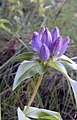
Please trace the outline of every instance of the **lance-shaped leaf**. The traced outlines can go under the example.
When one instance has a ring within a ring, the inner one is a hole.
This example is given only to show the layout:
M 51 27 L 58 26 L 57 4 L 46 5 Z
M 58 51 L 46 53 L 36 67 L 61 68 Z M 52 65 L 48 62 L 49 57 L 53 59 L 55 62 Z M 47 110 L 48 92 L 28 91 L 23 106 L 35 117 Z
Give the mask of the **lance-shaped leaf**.
M 70 79 L 70 83 L 72 87 L 74 93 L 76 104 L 76 108 L 77 106 L 77 82 L 76 81 L 71 79 L 72 78 L 68 78 Z
M 34 57 L 34 53 L 32 52 L 25 52 L 23 53 L 18 55 L 14 57 L 13 57 L 12 61 L 20 61 L 32 59 Z
M 69 83 L 71 83 L 69 85 L 71 85 L 74 95 L 76 103 L 76 107 L 77 105 L 77 82 L 74 80 L 73 80 L 69 77 L 65 68 L 62 64 L 57 61 L 51 61 L 47 64 L 50 64 L 48 65 L 59 71 L 65 76 L 68 82 Z M 70 87 L 71 86 L 69 86 L 69 87 Z
M 71 58 L 66 57 L 68 56 L 63 55 L 58 59 L 62 61 L 59 62 L 62 62 L 67 69 L 68 65 L 69 67 L 75 70 L 77 70 L 77 64 L 72 60 L 71 59 Z
M 48 64 L 49 66 L 54 68 L 55 69 L 59 71 L 63 74 L 67 74 L 67 72 L 65 68 L 62 64 L 57 61 L 50 61 Z
M 18 120 L 32 120 L 28 118 L 27 118 L 22 110 L 18 107 L 17 111 L 18 113 Z
M 42 118 L 52 120 L 62 120 L 61 115 L 60 117 L 60 113 L 57 112 L 44 109 L 37 108 L 35 107 L 29 107 L 28 111 L 26 112 L 26 116 L 31 118 L 36 119 Z M 24 111 L 25 112 L 27 106 L 25 106 Z
M 33 76 L 37 73 L 42 74 L 43 73 L 43 69 L 41 64 L 39 62 L 33 61 L 26 61 L 26 60 L 22 62 L 19 67 L 17 71 L 13 85 L 13 90 L 23 81 L 27 79 L 32 77 Z

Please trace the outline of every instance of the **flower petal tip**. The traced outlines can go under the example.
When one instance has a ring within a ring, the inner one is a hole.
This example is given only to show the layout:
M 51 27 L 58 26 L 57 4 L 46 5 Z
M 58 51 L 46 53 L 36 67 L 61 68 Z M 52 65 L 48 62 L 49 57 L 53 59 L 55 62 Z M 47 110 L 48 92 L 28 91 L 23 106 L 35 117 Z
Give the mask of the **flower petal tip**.
M 57 41 L 55 40 L 59 38 L 57 37 L 60 37 L 60 32 L 58 27 L 56 25 L 52 30 L 51 34 L 52 36 L 52 42 L 53 42 Z

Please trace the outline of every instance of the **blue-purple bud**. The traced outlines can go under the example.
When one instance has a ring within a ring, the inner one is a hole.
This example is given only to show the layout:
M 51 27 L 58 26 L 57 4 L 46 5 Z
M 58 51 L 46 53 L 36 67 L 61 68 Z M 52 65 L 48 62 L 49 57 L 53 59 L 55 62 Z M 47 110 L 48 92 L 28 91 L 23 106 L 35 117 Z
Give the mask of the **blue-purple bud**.
M 51 51 L 51 55 L 54 56 L 58 56 L 60 53 L 62 46 L 62 37 L 58 38 L 52 45 L 50 51 Z
M 42 43 L 39 37 L 39 33 L 38 32 L 34 32 L 32 39 L 32 49 L 38 53 L 40 52 L 40 49 L 42 45 Z
M 49 48 L 52 41 L 52 37 L 50 31 L 49 32 L 48 28 L 46 28 L 43 34 L 41 39 L 42 43 L 45 43 Z
M 60 38 L 60 32 L 57 26 L 55 26 L 52 30 L 51 34 L 52 36 L 52 42 L 54 43 L 58 38 L 59 36 Z
M 50 56 L 50 52 L 49 49 L 46 44 L 43 43 L 41 49 L 40 50 L 40 54 L 39 55 L 41 60 L 46 61 L 48 60 Z
M 62 42 L 61 50 L 59 56 L 60 54 L 60 56 L 64 54 L 67 48 L 70 41 L 69 37 L 67 37 L 63 39 Z

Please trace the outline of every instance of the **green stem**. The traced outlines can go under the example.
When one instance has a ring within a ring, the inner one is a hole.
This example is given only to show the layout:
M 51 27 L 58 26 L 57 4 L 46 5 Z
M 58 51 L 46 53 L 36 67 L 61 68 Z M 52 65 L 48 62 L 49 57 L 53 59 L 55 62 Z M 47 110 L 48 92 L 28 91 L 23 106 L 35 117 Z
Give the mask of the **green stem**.
M 27 106 L 26 110 L 24 110 L 24 114 L 25 112 L 25 115 L 28 110 L 34 99 L 37 93 L 39 87 L 41 83 L 43 77 L 43 73 L 42 75 L 40 75 L 37 83 L 34 89 L 34 91 L 30 100 Z

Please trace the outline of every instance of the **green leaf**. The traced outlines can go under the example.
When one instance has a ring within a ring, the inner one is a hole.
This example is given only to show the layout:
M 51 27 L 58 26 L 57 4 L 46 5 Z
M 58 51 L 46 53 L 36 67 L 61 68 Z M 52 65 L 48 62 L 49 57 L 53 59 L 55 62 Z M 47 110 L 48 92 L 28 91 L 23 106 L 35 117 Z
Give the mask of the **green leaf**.
M 47 64 L 51 67 L 52 67 L 57 70 L 64 74 L 67 74 L 67 72 L 65 68 L 62 64 L 57 61 L 51 61 Z
M 49 113 L 43 112 L 39 112 L 38 115 L 39 118 L 52 120 L 59 120 L 59 116 L 57 115 L 58 116 L 53 115 L 55 116 L 51 115 L 47 114 Z
M 21 109 L 18 107 L 17 111 L 18 113 L 18 120 L 32 120 L 28 118 L 27 118 Z
M 35 107 L 30 107 L 26 114 L 26 116 L 34 119 L 44 118 L 44 119 L 57 120 L 62 120 L 62 119 L 59 113 L 57 112 L 52 111 L 44 109 L 40 109 Z M 25 111 L 27 106 L 25 106 L 24 111 Z
M 0 28 L 11 34 L 12 33 L 11 30 L 2 23 L 0 24 Z
M 9 23 L 10 23 L 9 20 L 5 19 L 0 19 L 0 24 Z
M 65 70 L 69 70 L 68 71 L 72 69 L 75 69 L 73 65 L 63 60 L 58 61 L 67 69 Z
M 61 61 L 59 62 L 63 63 L 66 68 L 69 67 L 75 70 L 77 70 L 77 64 L 69 58 L 67 56 L 63 55 L 60 57 L 60 58 Z
M 42 65 L 38 62 L 34 61 L 26 61 L 26 60 L 22 62 L 19 67 L 16 74 L 13 86 L 13 90 L 23 81 L 27 79 L 32 77 L 33 76 L 37 73 L 42 74 L 43 73 L 43 69 Z
M 76 107 L 77 105 L 77 82 L 74 80 L 73 80 L 69 77 L 65 68 L 62 64 L 56 61 L 51 61 L 47 64 L 50 64 L 48 65 L 59 71 L 67 78 L 68 84 L 70 81 L 70 84 L 72 88 L 74 95 L 76 103 Z
M 32 58 L 34 54 L 33 52 L 26 52 L 21 54 L 20 54 L 16 56 L 11 60 L 16 61 L 21 61 L 25 60 L 32 59 Z
M 77 106 L 77 83 L 74 79 L 73 81 L 70 77 L 70 83 L 72 87 L 75 99 L 76 103 L 76 108 Z

